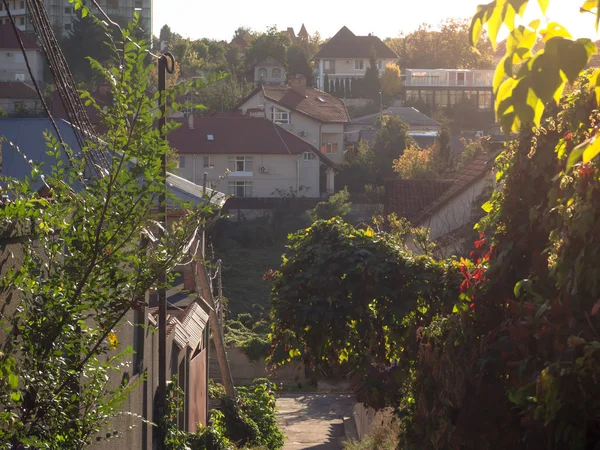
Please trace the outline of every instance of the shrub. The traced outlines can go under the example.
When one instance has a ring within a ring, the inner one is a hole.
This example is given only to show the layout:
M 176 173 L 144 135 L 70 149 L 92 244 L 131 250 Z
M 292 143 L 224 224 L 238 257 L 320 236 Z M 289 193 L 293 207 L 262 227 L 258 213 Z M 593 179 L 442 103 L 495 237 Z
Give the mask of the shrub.
M 350 195 L 346 186 L 344 189 L 333 195 L 329 198 L 327 202 L 319 202 L 313 210 L 306 211 L 309 217 L 313 222 L 321 219 L 326 220 L 336 217 L 344 217 L 351 211 L 351 204 L 349 200 Z

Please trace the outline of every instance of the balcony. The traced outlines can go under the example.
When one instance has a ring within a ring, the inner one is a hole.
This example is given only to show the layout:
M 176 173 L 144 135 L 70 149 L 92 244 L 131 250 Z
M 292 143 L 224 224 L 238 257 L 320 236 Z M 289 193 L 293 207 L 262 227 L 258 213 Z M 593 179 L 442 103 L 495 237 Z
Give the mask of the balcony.
M 422 70 L 416 71 L 408 70 L 404 78 L 404 85 L 408 87 L 492 87 L 494 70 L 444 70 L 440 69 L 438 70 Z

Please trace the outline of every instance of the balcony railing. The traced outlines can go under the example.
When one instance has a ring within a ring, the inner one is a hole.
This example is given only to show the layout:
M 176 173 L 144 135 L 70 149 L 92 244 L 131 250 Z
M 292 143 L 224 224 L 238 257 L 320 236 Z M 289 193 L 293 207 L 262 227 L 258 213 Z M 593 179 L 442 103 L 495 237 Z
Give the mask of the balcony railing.
M 421 79 L 409 79 L 404 80 L 405 86 L 420 87 L 433 87 L 437 86 L 446 87 L 492 87 L 492 79 L 486 80 L 475 80 L 471 81 L 463 80 L 458 80 L 455 82 L 450 83 L 450 80 L 441 80 L 433 78 Z

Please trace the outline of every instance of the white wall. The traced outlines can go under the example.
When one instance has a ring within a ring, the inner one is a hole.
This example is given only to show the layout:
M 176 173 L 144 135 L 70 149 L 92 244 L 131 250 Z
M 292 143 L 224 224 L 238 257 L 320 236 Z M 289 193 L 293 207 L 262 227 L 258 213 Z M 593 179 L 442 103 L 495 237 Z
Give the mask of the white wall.
M 248 155 L 212 155 L 215 167 L 203 168 L 204 156 L 210 155 L 190 154 L 185 154 L 185 166 L 178 169 L 179 176 L 201 185 L 203 181 L 203 176 L 206 171 L 208 183 L 216 183 L 215 188 L 222 192 L 229 193 L 229 181 L 252 181 L 252 197 L 279 197 L 277 189 L 289 193 L 291 189 L 295 193 L 300 186 L 306 187 L 299 195 L 309 197 L 319 197 L 319 159 L 305 160 L 303 154 L 297 155 L 272 155 L 268 154 Z M 233 173 L 227 174 L 230 156 L 253 156 L 253 170 L 251 174 L 242 176 Z M 259 170 L 261 166 L 268 167 L 268 172 L 262 174 Z M 223 180 L 218 179 L 225 176 Z
M 9 82 L 19 81 L 17 78 L 17 74 L 23 74 L 25 82 L 31 82 L 26 65 L 25 60 L 20 49 L 0 49 L 0 81 Z M 26 54 L 32 69 L 34 77 L 36 81 L 41 81 L 42 77 L 43 67 L 41 53 L 37 50 L 26 50 Z
M 470 222 L 473 203 L 477 197 L 481 194 L 490 177 L 485 177 L 474 183 L 466 190 L 446 204 L 429 218 L 419 225 L 429 228 L 430 232 L 430 240 L 434 240 Z

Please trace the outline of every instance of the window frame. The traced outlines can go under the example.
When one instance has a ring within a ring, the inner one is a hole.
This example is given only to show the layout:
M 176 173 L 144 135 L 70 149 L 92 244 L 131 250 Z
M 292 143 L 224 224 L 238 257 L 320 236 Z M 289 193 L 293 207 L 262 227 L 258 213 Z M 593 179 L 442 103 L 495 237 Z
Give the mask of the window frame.
M 178 162 L 178 168 L 185 168 L 186 166 L 186 162 L 185 155 L 179 155 Z
M 235 157 L 230 157 L 228 162 L 229 168 L 231 172 L 249 172 L 253 173 L 253 163 L 254 161 L 252 156 L 233 156 Z M 243 170 L 239 170 L 239 166 L 240 162 Z
M 268 78 L 268 72 L 266 68 L 259 68 L 258 71 L 258 78 L 260 79 L 264 79 Z M 264 72 L 264 77 L 263 75 Z
M 203 163 L 203 168 L 214 168 L 214 156 L 210 155 L 209 155 L 204 156 L 203 154 L 203 158 L 202 165 Z
M 354 69 L 357 70 L 364 70 L 364 60 L 354 60 Z
M 253 193 L 253 182 L 245 180 L 243 181 L 235 180 L 231 180 L 228 184 L 228 192 L 229 194 L 239 198 L 248 198 L 252 197 Z M 238 195 L 238 189 L 242 189 L 242 195 Z
M 277 79 L 281 79 L 281 69 L 276 67 L 272 69 L 272 78 Z
M 308 151 L 310 152 L 304 152 L 303 157 L 304 161 L 310 161 L 315 160 L 317 159 L 317 155 L 316 155 L 312 152 Z
M 284 124 L 289 124 L 290 122 L 290 112 L 278 108 L 274 106 L 272 107 L 271 108 L 271 120 L 273 123 Z
M 338 150 L 338 143 L 336 142 L 326 142 L 322 144 L 321 149 L 321 153 L 326 154 L 337 154 Z

